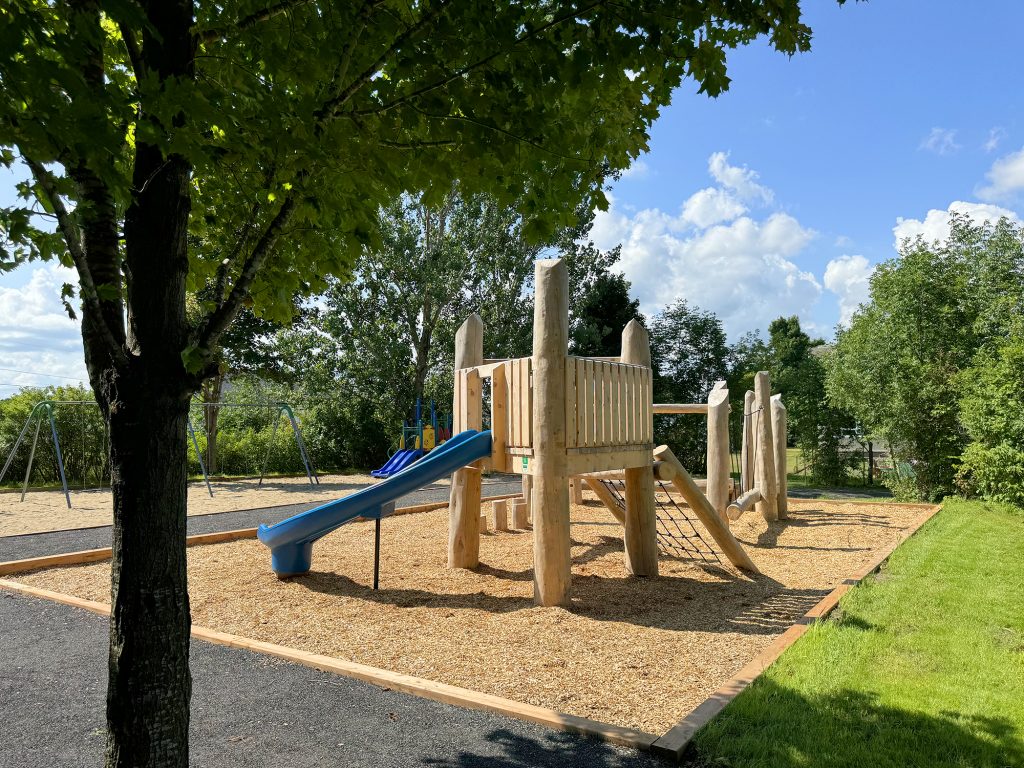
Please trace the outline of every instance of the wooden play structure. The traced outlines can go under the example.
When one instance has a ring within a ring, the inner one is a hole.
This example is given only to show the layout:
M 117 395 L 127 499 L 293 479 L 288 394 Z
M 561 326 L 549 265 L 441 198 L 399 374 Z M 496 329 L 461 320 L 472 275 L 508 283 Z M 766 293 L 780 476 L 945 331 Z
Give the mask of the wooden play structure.
M 728 528 L 730 503 L 754 504 L 748 499 L 736 499 L 730 474 L 728 389 L 719 381 L 705 405 L 655 405 L 653 401 L 651 357 L 648 333 L 636 320 L 623 330 L 621 357 L 581 357 L 568 355 L 568 272 L 561 259 L 536 261 L 533 354 L 528 358 L 488 359 L 483 357 L 483 323 L 477 314 L 469 316 L 456 335 L 453 432 L 483 429 L 485 392 L 489 387 L 491 456 L 454 472 L 451 486 L 448 565 L 454 568 L 475 568 L 479 561 L 481 470 L 523 474 L 524 499 L 512 504 L 513 527 L 525 527 L 527 515 L 532 515 L 534 546 L 534 600 L 541 605 L 565 604 L 570 598 L 570 492 L 578 496 L 581 481 L 594 491 L 624 526 L 625 569 L 633 576 L 657 576 L 658 558 L 656 482 L 671 483 L 733 564 L 756 573 L 756 567 Z M 707 413 L 708 422 L 708 476 L 706 496 L 668 448 L 653 445 L 653 416 L 657 413 Z M 779 485 L 775 466 L 785 467 L 785 445 L 777 462 L 771 419 L 756 419 L 758 447 L 749 451 L 751 467 L 759 473 L 750 490 L 757 490 L 766 519 L 777 519 Z M 601 480 L 622 478 L 622 508 L 610 498 Z M 759 374 L 758 394 L 767 402 L 768 374 Z M 502 504 L 494 525 L 500 531 L 506 524 L 507 506 Z

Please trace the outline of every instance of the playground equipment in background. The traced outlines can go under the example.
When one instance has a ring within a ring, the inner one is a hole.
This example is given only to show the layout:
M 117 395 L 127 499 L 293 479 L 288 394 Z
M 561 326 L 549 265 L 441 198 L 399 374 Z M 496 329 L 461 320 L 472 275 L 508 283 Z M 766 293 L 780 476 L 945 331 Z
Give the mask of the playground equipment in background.
M 64 459 L 53 410 L 57 407 L 100 407 L 95 401 L 64 401 L 44 400 L 34 405 L 0 472 L 0 483 L 14 460 L 18 450 L 27 435 L 33 420 L 36 425 L 25 473 L 20 501 L 24 502 L 38 445 L 39 435 L 44 422 L 48 423 L 62 489 L 68 509 L 72 509 L 72 504 Z M 206 486 L 211 498 L 213 493 L 197 443 L 191 420 L 187 419 L 187 427 L 197 454 Z M 106 442 L 106 424 L 104 434 Z
M 446 417 L 445 422 L 440 425 L 433 399 L 430 403 L 430 423 L 425 425 L 422 415 L 422 401 L 417 397 L 414 412 L 414 419 L 410 422 L 403 422 L 402 433 L 399 444 L 399 450 L 389 458 L 383 466 L 370 472 L 371 476 L 378 478 L 386 478 L 403 470 L 442 443 L 451 438 L 451 416 Z
M 273 417 L 271 435 L 260 473 L 258 487 L 261 487 L 267 472 L 282 415 L 286 416 L 293 433 L 295 440 L 310 486 L 319 485 L 319 478 L 310 456 L 309 457 L 299 423 L 290 404 L 283 401 L 268 401 L 263 403 L 253 402 L 200 402 L 195 404 L 203 409 L 204 424 L 211 423 L 208 414 L 211 409 L 234 408 L 251 409 L 255 408 L 276 411 Z M 201 469 L 206 478 L 205 464 L 189 420 L 189 428 Z
M 257 533 L 258 539 L 271 549 L 272 570 L 281 578 L 306 573 L 310 568 L 313 543 L 337 528 L 358 518 L 375 520 L 374 570 L 373 588 L 377 589 L 379 581 L 380 539 L 381 519 L 394 512 L 396 499 L 450 474 L 460 467 L 489 455 L 491 451 L 491 433 L 469 430 L 456 435 L 416 464 L 377 484 L 340 499 L 294 516 L 272 526 L 260 525 Z

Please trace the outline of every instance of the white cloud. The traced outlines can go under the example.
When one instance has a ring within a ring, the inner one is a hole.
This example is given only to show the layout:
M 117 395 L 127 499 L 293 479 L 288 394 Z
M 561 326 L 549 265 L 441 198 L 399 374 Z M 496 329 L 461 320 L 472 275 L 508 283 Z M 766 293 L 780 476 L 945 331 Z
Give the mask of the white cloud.
M 992 202 L 1005 202 L 1014 200 L 1024 189 L 1024 148 L 1018 151 L 997 159 L 986 174 L 988 185 L 977 190 L 977 194 L 980 199 Z
M 940 155 L 948 155 L 960 149 L 960 145 L 955 141 L 956 131 L 952 129 L 947 129 L 939 127 L 933 127 L 927 136 L 920 142 L 919 149 L 930 151 Z
M 1000 126 L 997 126 L 990 129 L 988 137 L 981 147 L 987 152 L 992 152 L 996 150 L 1001 142 L 1007 135 L 1005 129 Z
M 732 192 L 741 200 L 758 201 L 768 204 L 773 200 L 773 194 L 771 190 L 757 183 L 758 174 L 745 166 L 741 167 L 728 165 L 728 153 L 722 152 L 716 152 L 710 156 L 708 164 L 709 173 L 721 186 Z
M 650 169 L 646 162 L 642 159 L 638 159 L 632 163 L 629 167 L 620 174 L 623 179 L 637 179 L 644 178 L 649 175 Z
M 986 221 L 996 222 L 1000 217 L 1006 217 L 1020 224 L 1020 220 L 1014 211 L 994 205 L 961 201 L 954 201 L 944 210 L 930 209 L 923 220 L 898 218 L 893 230 L 895 237 L 894 246 L 897 250 L 904 239 L 908 238 L 912 239 L 920 235 L 928 242 L 945 241 L 948 237 L 950 229 L 949 223 L 951 214 L 958 213 L 969 217 L 979 223 Z
M 695 193 L 684 202 L 681 215 L 683 221 L 699 228 L 705 228 L 726 221 L 730 221 L 747 212 L 747 208 L 733 195 L 729 192 L 720 188 L 705 188 Z
M 70 319 L 64 311 L 60 298 L 61 286 L 66 282 L 75 283 L 74 271 L 55 265 L 33 267 L 27 282 L 17 287 L 0 287 L 0 367 L 36 373 L 18 373 L 6 370 L 0 372 L 0 382 L 7 384 L 39 386 L 75 383 L 71 379 L 87 381 L 79 323 Z M 16 392 L 16 387 L 0 386 L 0 396 Z
M 608 212 L 597 212 L 590 238 L 602 249 L 622 244 L 621 267 L 645 313 L 651 314 L 683 297 L 693 306 L 716 313 L 731 337 L 753 329 L 764 329 L 776 316 L 797 314 L 811 328 L 811 309 L 823 291 L 814 274 L 800 269 L 794 261 L 816 234 L 787 213 L 773 212 L 760 219 L 751 215 L 740 199 L 770 201 L 773 193 L 756 182 L 756 172 L 728 165 L 725 153 L 717 153 L 710 158 L 709 172 L 720 185 L 697 191 L 684 202 L 677 216 L 655 208 L 628 213 L 612 199 Z
M 866 302 L 870 295 L 870 278 L 874 268 L 863 255 L 843 255 L 829 262 L 825 270 L 823 280 L 825 287 L 839 298 L 840 323 L 847 326 L 859 305 Z

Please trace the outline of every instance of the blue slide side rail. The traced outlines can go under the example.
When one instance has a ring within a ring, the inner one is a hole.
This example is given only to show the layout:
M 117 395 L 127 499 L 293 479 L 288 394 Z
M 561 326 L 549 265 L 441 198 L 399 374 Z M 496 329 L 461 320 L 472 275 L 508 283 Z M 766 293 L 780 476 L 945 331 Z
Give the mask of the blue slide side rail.
M 271 549 L 273 570 L 280 576 L 294 575 L 309 572 L 313 542 L 346 523 L 358 518 L 378 519 L 393 510 L 394 501 L 471 463 L 491 455 L 491 432 L 468 430 L 455 436 L 420 460 L 382 482 L 345 497 L 291 517 L 273 525 L 260 525 L 257 532 L 258 539 Z

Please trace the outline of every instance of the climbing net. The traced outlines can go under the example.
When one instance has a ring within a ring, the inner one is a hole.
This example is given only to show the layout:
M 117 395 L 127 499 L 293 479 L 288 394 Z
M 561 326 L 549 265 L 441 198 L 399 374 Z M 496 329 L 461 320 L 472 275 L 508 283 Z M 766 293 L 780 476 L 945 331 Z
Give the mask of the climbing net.
M 658 481 L 655 497 L 657 505 L 657 537 L 659 548 L 663 553 L 670 556 L 709 563 L 721 563 L 718 553 L 701 533 L 688 509 L 679 505 L 669 491 L 664 482 Z M 619 480 L 599 480 L 615 501 L 617 507 L 625 514 L 624 486 Z

